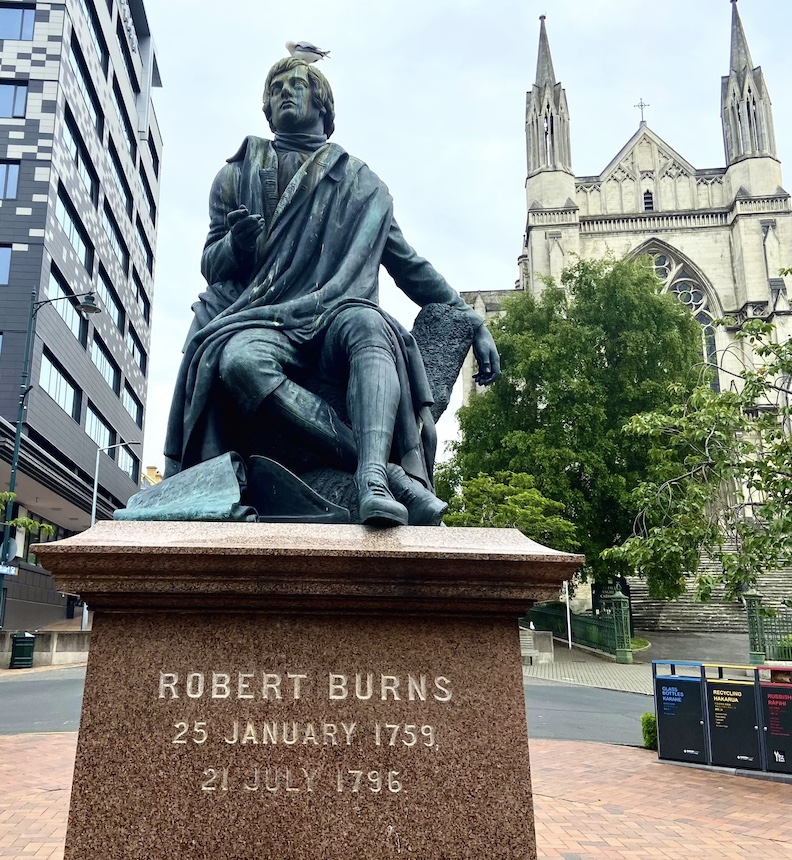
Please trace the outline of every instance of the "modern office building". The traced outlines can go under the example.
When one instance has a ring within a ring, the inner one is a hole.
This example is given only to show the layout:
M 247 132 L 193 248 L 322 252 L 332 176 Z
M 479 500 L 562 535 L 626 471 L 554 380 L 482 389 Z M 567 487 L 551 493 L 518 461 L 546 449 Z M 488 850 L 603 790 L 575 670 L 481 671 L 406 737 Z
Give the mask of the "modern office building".
M 753 362 L 748 342 L 734 340 L 742 322 L 755 317 L 775 323 L 778 340 L 786 341 L 792 334 L 791 277 L 780 275 L 780 269 L 792 266 L 792 209 L 790 194 L 784 189 L 775 138 L 771 100 L 761 67 L 754 64 L 735 0 L 732 4 L 730 43 L 723 46 L 725 75 L 721 77 L 720 126 L 713 124 L 712 135 L 723 136 L 725 165 L 697 169 L 642 120 L 634 135 L 622 146 L 598 176 L 577 176 L 573 173 L 569 110 L 565 90 L 555 75 L 544 17 L 541 21 L 535 83 L 527 93 L 525 122 L 527 161 L 526 195 L 527 215 L 516 289 L 540 294 L 548 275 L 559 283 L 562 269 L 578 258 L 601 258 L 607 255 L 649 255 L 666 290 L 676 296 L 702 325 L 702 354 L 709 362 L 727 355 L 731 361 L 719 384 L 728 389 L 733 373 Z M 488 317 L 500 312 L 501 302 L 512 290 L 462 294 L 468 302 Z M 465 401 L 475 391 L 470 358 L 465 371 Z M 730 316 L 736 323 L 730 327 L 713 327 L 713 320 Z
M 8 488 L 33 291 L 36 301 L 29 381 L 16 487 L 17 514 L 52 524 L 57 539 L 89 526 L 95 473 L 99 473 L 97 517 L 106 518 L 138 488 L 145 409 L 162 143 L 151 101 L 151 90 L 161 82 L 143 0 L 68 0 L 64 2 L 0 2 L 0 491 Z M 1 624 L 9 630 L 40 626 L 65 617 L 75 598 L 59 594 L 29 549 L 32 535 L 16 531 L 18 574 L 1 578 L 6 600 Z M 77 309 L 82 295 L 92 291 L 102 312 L 85 316 Z

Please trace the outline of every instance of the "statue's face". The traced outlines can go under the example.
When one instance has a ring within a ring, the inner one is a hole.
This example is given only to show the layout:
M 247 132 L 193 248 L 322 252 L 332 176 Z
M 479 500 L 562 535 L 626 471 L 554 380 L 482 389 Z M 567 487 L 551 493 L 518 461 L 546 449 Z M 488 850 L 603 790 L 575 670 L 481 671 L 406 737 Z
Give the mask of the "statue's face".
M 307 68 L 298 66 L 298 67 L 284 71 L 272 80 L 269 91 L 271 116 L 271 122 L 276 131 L 293 133 L 298 132 L 313 132 L 322 130 L 322 109 L 314 103 Z

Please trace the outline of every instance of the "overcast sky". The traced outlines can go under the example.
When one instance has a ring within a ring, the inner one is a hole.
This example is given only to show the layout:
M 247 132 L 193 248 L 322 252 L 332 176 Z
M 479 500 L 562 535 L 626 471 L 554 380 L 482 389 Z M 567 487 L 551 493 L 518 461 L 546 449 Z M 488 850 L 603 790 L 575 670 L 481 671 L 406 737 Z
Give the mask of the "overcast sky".
M 308 40 L 333 53 L 319 65 L 333 86 L 336 108 L 335 142 L 365 161 L 390 188 L 404 236 L 459 290 L 510 288 L 515 282 L 525 218 L 524 95 L 534 81 L 540 14 L 545 14 L 555 71 L 566 90 L 570 108 L 573 169 L 578 176 L 599 174 L 639 126 L 639 97 L 650 105 L 645 114 L 650 127 L 698 169 L 724 165 L 720 112 L 720 78 L 729 71 L 731 4 L 726 0 L 350 0 L 225 0 L 146 0 L 163 82 L 153 99 L 164 142 L 144 464 L 162 467 L 165 424 L 184 337 L 191 320 L 190 306 L 204 286 L 198 265 L 208 226 L 207 201 L 211 179 L 247 134 L 270 135 L 259 104 L 268 67 L 285 54 L 285 40 Z M 791 0 L 741 0 L 739 7 L 754 63 L 762 66 L 773 103 L 779 156 L 787 171 L 792 171 L 792 65 L 789 61 L 792 9 Z M 381 302 L 409 326 L 416 310 L 386 278 L 382 278 Z M 455 435 L 455 422 L 448 412 L 437 426 L 441 442 Z

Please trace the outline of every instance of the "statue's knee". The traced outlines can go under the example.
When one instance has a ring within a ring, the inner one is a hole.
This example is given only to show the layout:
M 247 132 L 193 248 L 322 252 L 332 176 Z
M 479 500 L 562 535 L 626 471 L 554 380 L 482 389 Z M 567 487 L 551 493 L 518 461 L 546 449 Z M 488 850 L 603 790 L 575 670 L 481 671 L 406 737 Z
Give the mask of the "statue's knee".
M 375 348 L 382 349 L 393 354 L 394 348 L 392 333 L 386 320 L 378 311 L 368 308 L 357 308 L 354 313 L 350 313 L 344 322 L 345 334 L 344 338 L 347 348 L 347 352 L 351 356 L 360 350 Z

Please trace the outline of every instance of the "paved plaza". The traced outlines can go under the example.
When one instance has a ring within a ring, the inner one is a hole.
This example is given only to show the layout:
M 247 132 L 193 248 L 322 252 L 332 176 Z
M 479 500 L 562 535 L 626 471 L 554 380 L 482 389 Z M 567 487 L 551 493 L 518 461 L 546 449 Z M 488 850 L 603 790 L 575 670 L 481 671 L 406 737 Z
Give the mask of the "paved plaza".
M 654 753 L 635 748 L 582 742 L 539 740 L 530 742 L 539 857 L 546 860 L 727 860 L 792 858 L 792 786 L 659 763 Z M 0 860 L 62 860 L 70 786 L 77 733 L 57 734 L 31 734 L 0 737 Z

